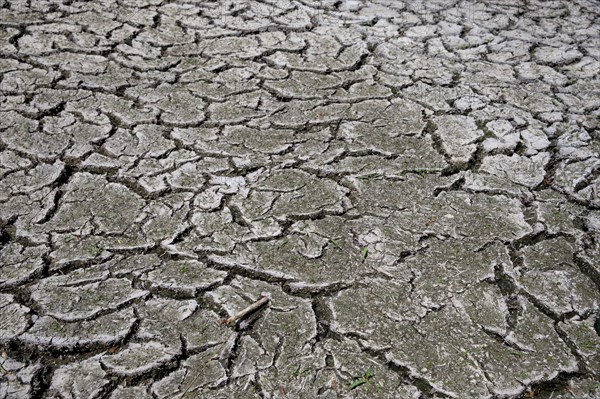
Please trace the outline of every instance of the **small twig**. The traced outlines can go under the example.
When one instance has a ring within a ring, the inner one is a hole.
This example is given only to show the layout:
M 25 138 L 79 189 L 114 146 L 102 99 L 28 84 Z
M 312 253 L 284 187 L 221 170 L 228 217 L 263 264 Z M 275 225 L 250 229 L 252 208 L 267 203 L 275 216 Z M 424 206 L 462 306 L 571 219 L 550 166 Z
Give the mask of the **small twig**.
M 265 305 L 271 299 L 267 296 L 261 296 L 258 300 L 241 311 L 226 319 L 222 319 L 219 323 L 229 325 L 236 322 L 237 320 L 241 319 Z

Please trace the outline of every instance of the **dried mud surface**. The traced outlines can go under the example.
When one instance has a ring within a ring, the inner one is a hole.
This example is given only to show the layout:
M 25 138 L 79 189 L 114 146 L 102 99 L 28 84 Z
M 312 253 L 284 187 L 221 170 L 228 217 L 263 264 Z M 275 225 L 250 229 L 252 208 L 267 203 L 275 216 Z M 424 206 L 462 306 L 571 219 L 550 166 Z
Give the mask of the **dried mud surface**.
M 180 0 L 20 1 L 0 2 L 0 398 L 323 398 L 600 398 L 600 156 L 600 3 L 596 1 L 452 1 L 419 2 L 382 0 Z M 233 326 L 218 324 L 263 296 L 269 294 L 270 304 Z

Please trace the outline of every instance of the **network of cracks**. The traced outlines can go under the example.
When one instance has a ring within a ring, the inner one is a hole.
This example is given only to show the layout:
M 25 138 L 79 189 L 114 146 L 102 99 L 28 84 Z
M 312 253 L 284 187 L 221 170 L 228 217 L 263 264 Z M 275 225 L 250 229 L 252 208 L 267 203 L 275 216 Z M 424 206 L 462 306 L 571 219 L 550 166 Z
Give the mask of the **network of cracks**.
M 600 378 L 600 4 L 594 0 L 515 1 L 279 0 L 119 0 L 81 1 L 13 0 L 0 3 L 0 398 L 158 399 L 163 398 L 496 398 L 599 398 Z M 232 323 L 221 323 L 264 296 L 269 300 L 256 311 Z

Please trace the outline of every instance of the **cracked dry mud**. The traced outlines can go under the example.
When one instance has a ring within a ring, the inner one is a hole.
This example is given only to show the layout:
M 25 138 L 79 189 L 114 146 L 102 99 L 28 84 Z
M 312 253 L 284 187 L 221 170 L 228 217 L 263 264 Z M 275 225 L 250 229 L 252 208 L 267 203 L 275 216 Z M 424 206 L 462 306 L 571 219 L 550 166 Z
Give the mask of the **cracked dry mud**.
M 592 0 L 515 1 L 269 0 L 104 0 L 96 1 L 0 0 L 0 398 L 156 398 L 600 398 L 600 133 L 600 3 Z M 266 293 L 271 296 L 270 304 L 235 326 L 219 325 Z

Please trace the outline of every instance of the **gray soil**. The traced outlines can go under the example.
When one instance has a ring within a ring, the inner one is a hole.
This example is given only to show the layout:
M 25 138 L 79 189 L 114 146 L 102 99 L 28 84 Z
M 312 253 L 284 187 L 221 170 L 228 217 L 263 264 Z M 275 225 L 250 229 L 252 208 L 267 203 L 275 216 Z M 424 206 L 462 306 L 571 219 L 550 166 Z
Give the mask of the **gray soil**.
M 109 399 L 216 398 L 385 398 L 396 399 L 487 398 L 600 398 L 600 2 L 592 0 L 399 1 L 395 0 L 102 0 L 96 1 L 0 0 L 0 399 L 37 398 Z M 237 323 L 219 324 L 263 296 L 270 296 L 268 304 Z

